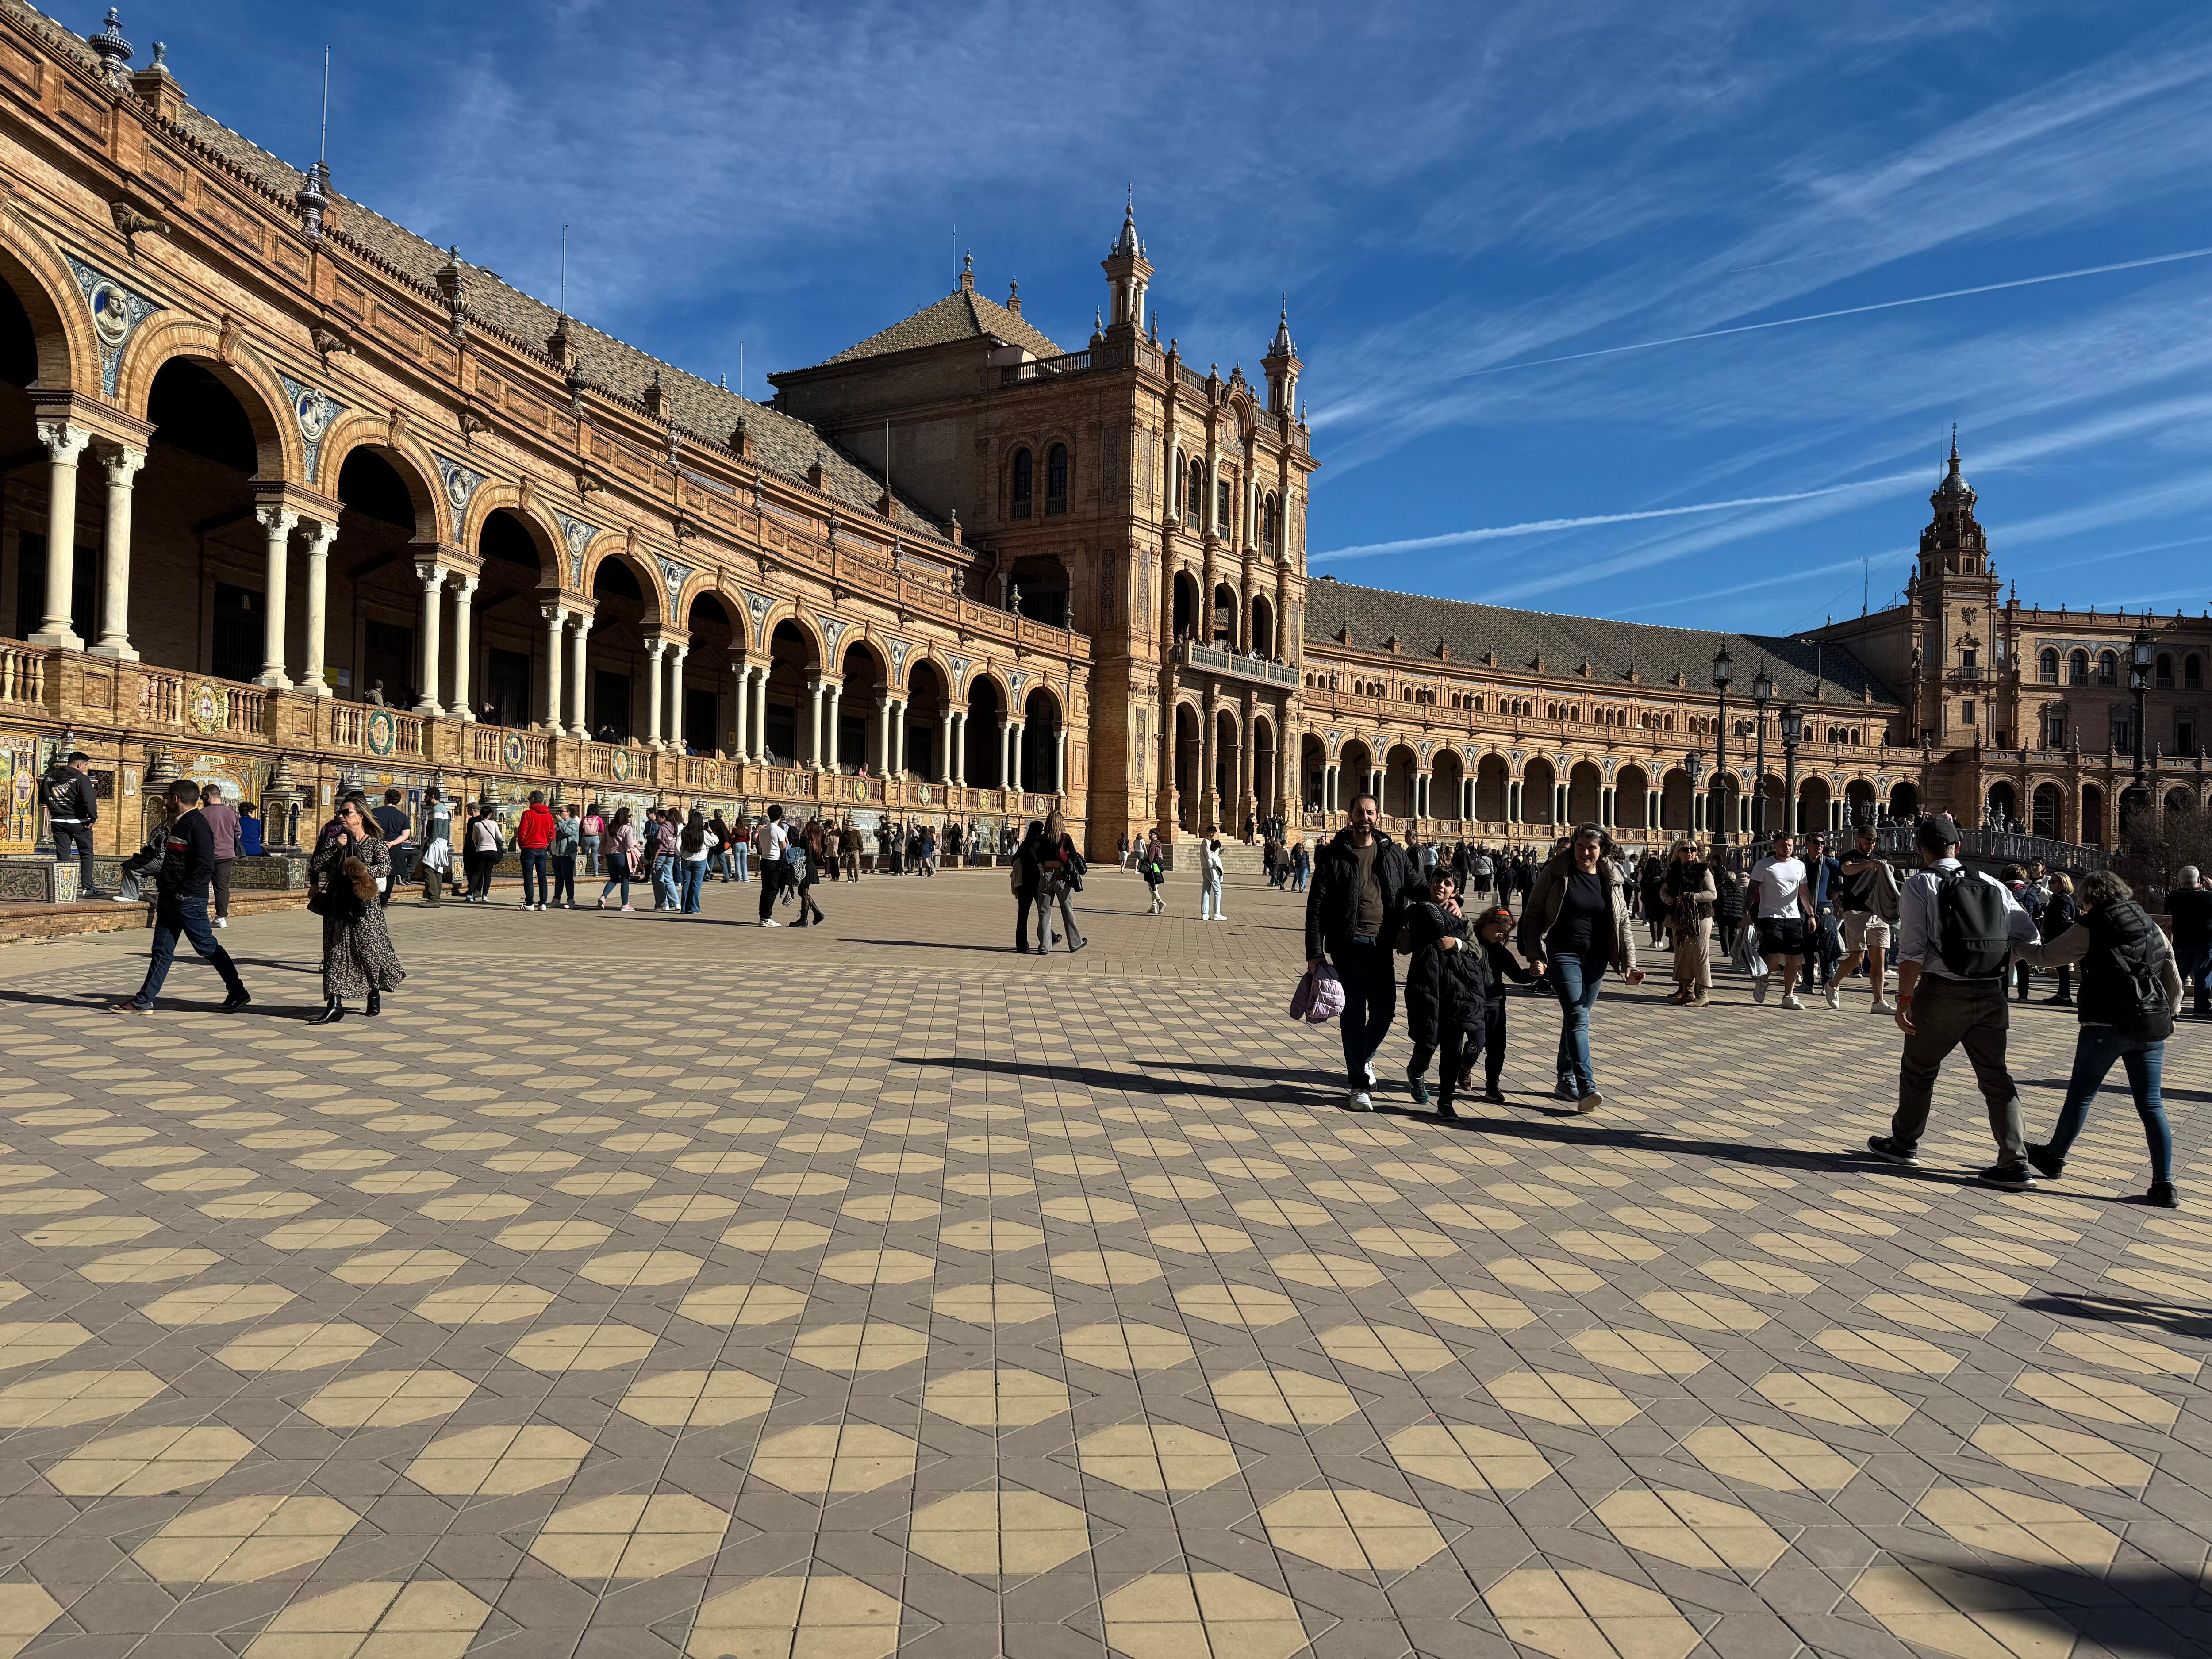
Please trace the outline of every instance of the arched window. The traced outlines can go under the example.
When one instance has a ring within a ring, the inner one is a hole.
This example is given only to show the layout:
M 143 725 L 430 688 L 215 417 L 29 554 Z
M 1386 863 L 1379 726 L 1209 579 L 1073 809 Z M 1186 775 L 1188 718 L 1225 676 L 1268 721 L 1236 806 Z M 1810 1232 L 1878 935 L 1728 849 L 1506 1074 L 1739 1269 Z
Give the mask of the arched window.
M 1012 517 L 1016 520 L 1025 520 L 1030 517 L 1034 487 L 1034 459 L 1027 448 L 1016 451 L 1012 463 Z
M 2172 689 L 2174 684 L 2173 660 L 2170 653 L 2161 653 L 2156 656 L 2154 669 L 2155 685 L 2160 689 Z
M 1224 479 L 1218 482 L 1217 501 L 1217 531 L 1224 536 L 1231 532 L 1233 507 L 1231 490 L 1229 480 Z
M 2116 685 L 2118 682 L 2118 659 L 2115 653 L 2108 650 L 2100 653 L 2097 659 L 2097 683 L 2101 685 Z
M 2040 653 L 2039 662 L 2040 680 L 2044 684 L 2058 684 L 2060 676 L 2059 654 L 2055 648 L 2045 647 Z
M 1047 464 L 1047 488 L 1046 513 L 1049 514 L 1065 514 L 1068 509 L 1069 477 L 1068 452 L 1064 445 L 1055 444 L 1048 450 Z
M 2185 690 L 2201 690 L 2203 686 L 2203 671 L 2201 656 L 2191 653 L 2184 659 L 2184 679 Z
M 2087 653 L 2080 649 L 2075 649 L 2069 656 L 2069 682 L 2076 684 L 2086 684 L 2089 683 L 2089 668 Z
M 1187 519 L 1193 528 L 1202 528 L 1205 501 L 1205 464 L 1202 459 L 1194 459 L 1190 462 L 1187 504 Z

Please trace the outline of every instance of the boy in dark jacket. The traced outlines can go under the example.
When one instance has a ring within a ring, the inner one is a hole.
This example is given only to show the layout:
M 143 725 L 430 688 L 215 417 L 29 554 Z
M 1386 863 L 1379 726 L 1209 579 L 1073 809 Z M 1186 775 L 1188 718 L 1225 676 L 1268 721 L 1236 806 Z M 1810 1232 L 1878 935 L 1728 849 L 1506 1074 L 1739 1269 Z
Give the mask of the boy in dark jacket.
M 1505 1097 L 1499 1085 L 1505 1054 L 1507 1026 L 1505 1004 L 1510 981 L 1534 987 L 1539 977 L 1519 962 L 1508 944 L 1516 925 L 1510 910 L 1500 906 L 1480 916 L 1475 929 L 1481 944 L 1487 975 L 1482 1043 L 1486 1078 L 1485 1099 L 1490 1104 L 1504 1104 Z M 1459 1086 L 1471 1087 L 1473 1055 L 1468 1054 Z
M 1477 1046 L 1483 1042 L 1488 998 L 1487 967 L 1481 945 L 1458 903 L 1456 877 L 1446 868 L 1433 876 L 1427 897 L 1414 896 L 1406 909 L 1401 945 L 1412 953 L 1404 983 L 1408 1030 L 1415 1048 L 1407 1069 L 1408 1087 L 1416 1103 L 1429 1103 L 1425 1076 L 1430 1060 L 1442 1049 L 1437 1107 L 1440 1117 L 1455 1118 L 1454 1095 L 1471 1070 L 1467 1053 L 1470 1038 Z

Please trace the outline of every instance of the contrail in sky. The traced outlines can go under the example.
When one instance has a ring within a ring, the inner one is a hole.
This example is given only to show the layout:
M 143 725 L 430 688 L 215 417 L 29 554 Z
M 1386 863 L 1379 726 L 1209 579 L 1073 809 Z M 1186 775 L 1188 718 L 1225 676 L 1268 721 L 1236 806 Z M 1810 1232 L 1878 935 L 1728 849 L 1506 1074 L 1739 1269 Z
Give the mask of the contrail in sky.
M 2196 259 L 2212 256 L 2212 246 L 2162 255 L 1544 358 L 1512 362 L 1466 372 L 1454 378 L 1474 378 L 1540 366 L 1553 365 L 1834 319 Z
M 1314 555 L 1309 562 L 1361 558 L 1589 527 L 1794 502 L 1850 492 L 1877 489 L 1923 477 L 1917 471 L 1798 492 L 1741 498 L 1613 514 L 1524 522 L 1512 525 L 1468 529 L 1421 538 L 1351 546 Z

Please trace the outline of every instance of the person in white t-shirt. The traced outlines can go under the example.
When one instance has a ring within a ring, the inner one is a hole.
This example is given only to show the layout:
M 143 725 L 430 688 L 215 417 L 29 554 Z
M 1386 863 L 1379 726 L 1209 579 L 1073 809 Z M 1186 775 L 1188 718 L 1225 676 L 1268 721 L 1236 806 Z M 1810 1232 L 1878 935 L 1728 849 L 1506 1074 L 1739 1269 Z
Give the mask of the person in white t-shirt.
M 765 928 L 781 926 L 773 916 L 774 906 L 781 890 L 787 872 L 786 850 L 789 842 L 789 832 L 783 821 L 783 808 L 779 805 L 771 805 L 765 817 L 757 823 L 751 836 L 751 848 L 760 879 L 759 924 Z
M 1794 837 L 1778 830 L 1772 836 L 1771 855 L 1758 860 L 1750 875 L 1750 896 L 1760 937 L 1760 949 L 1769 969 L 1768 976 L 1753 981 L 1754 1000 L 1765 1003 L 1769 982 L 1778 982 L 1783 988 L 1782 1006 L 1796 1010 L 1803 1006 L 1796 992 L 1807 947 L 1809 908 L 1805 865 L 1795 854 Z

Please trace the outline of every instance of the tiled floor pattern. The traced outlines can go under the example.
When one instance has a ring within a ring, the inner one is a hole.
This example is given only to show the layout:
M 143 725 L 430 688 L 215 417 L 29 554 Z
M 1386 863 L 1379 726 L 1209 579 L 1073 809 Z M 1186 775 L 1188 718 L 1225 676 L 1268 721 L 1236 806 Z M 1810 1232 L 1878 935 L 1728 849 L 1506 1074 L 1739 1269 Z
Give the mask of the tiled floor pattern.
M 707 922 L 482 910 L 393 914 L 410 977 L 381 1019 L 308 1030 L 313 924 L 302 915 L 240 921 L 228 935 L 262 998 L 249 1017 L 212 1014 L 211 975 L 184 965 L 161 1016 L 127 1024 L 95 1010 L 137 976 L 143 933 L 1 953 L 0 1654 L 419 1659 L 466 1654 L 846 1659 L 911 1655 L 1285 1659 L 1291 1655 L 1819 1656 L 2205 1654 L 2212 1637 L 2206 1358 L 2212 1215 L 2199 1114 L 2209 1073 L 2193 1028 L 2167 1064 L 2187 1210 L 2145 1211 L 2135 1115 L 2107 1097 L 2063 1187 L 2010 1197 L 1959 1183 L 1990 1152 L 1964 1077 L 1946 1079 L 1927 1168 L 1907 1176 L 1851 1158 L 1894 1083 L 1896 1036 L 1855 991 L 1844 1014 L 1729 1006 L 1691 1014 L 1611 990 L 1597 1017 L 1608 1109 L 1587 1120 L 1544 1111 L 1545 1006 L 1513 1005 L 1515 1108 L 1461 1123 L 1337 1109 L 1333 1036 L 1282 1017 L 1297 952 L 1296 900 L 1237 887 L 1230 926 L 1146 917 L 1130 878 L 1091 883 L 1093 950 L 1046 963 L 1006 953 L 1002 877 L 824 888 L 833 929 L 769 933 L 719 924 L 750 911 L 749 890 L 712 889 Z M 2039 1125 L 2056 1109 L 2071 1020 L 2039 1006 L 2021 1015 L 2014 1053 Z

